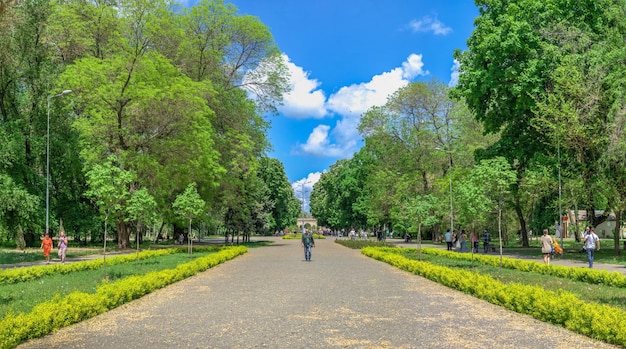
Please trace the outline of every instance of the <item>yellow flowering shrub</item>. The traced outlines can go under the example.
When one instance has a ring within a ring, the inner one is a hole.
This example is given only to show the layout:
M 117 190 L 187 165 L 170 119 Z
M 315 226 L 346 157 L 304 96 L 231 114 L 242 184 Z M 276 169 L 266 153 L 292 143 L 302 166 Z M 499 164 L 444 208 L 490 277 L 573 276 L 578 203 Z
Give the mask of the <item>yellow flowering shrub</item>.
M 58 329 L 100 314 L 158 289 L 224 262 L 247 252 L 247 248 L 242 246 L 222 248 L 217 252 L 177 266 L 176 268 L 154 272 L 141 276 L 128 277 L 111 283 L 104 282 L 93 295 L 80 292 L 74 292 L 64 297 L 56 296 L 52 299 L 38 305 L 29 313 L 7 314 L 0 322 L 0 348 L 12 348 L 26 340 L 40 337 Z M 63 313 L 57 310 L 63 308 Z
M 416 274 L 484 300 L 507 308 L 517 312 L 530 315 L 542 321 L 559 325 L 578 333 L 610 343 L 626 346 L 626 311 L 605 305 L 587 303 L 574 295 L 563 291 L 557 292 L 549 291 L 537 286 L 518 284 L 505 284 L 488 275 L 484 275 L 464 270 L 457 270 L 421 261 L 411 260 L 397 253 L 399 249 L 367 247 L 361 250 L 362 254 Z
M 595 284 L 603 284 L 609 286 L 626 287 L 626 276 L 618 272 L 611 272 L 603 270 L 552 265 L 513 258 L 502 257 L 502 268 L 515 269 L 522 271 L 531 271 L 545 275 L 549 275 L 566 278 L 576 281 L 580 281 Z M 444 256 L 447 258 L 463 260 L 472 260 L 472 254 L 456 252 L 431 248 L 424 248 L 420 251 L 425 254 Z M 474 261 L 487 265 L 500 267 L 500 256 L 493 256 L 473 254 Z

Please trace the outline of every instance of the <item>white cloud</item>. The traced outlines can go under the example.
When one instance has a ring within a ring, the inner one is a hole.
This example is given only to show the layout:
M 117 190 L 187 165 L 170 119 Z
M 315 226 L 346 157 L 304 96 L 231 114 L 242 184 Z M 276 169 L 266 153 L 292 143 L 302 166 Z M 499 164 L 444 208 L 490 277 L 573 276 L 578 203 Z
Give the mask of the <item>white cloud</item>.
M 407 79 L 412 79 L 420 75 L 427 75 L 428 71 L 423 70 L 424 63 L 422 61 L 422 54 L 411 54 L 407 59 L 407 61 L 402 63 L 403 77 Z
M 325 107 L 325 103 L 326 97 L 321 89 L 319 89 L 320 84 L 317 80 L 309 78 L 309 73 L 304 71 L 302 68 L 290 62 L 288 56 L 283 55 L 284 62 L 288 68 L 290 76 L 290 84 L 291 88 L 289 92 L 283 95 L 283 105 L 278 108 L 286 117 L 299 118 L 322 118 L 327 115 L 327 111 Z
M 426 75 L 429 73 L 423 69 L 422 55 L 411 54 L 401 66 L 373 77 L 369 82 L 351 85 L 346 87 L 342 87 L 338 92 L 330 96 L 328 102 L 328 108 L 336 113 L 343 115 L 350 114 L 362 114 L 371 107 L 385 104 L 389 96 L 402 87 L 406 86 L 411 80 L 419 75 Z
M 453 61 L 453 65 L 451 69 L 451 78 L 448 84 L 448 86 L 453 87 L 457 85 L 458 83 L 459 73 L 460 63 L 458 60 L 454 59 Z
M 361 115 L 374 106 L 384 105 L 387 101 L 389 96 L 400 88 L 405 86 L 413 79 L 418 76 L 428 75 L 430 73 L 423 69 L 422 55 L 411 54 L 401 66 L 375 76 L 370 81 L 343 87 L 329 97 L 325 108 L 333 113 L 341 116 L 333 129 L 327 125 L 319 125 L 313 130 L 304 144 L 297 144 L 293 153 L 317 156 L 343 158 L 351 156 L 357 149 L 361 139 L 357 129 Z
M 345 149 L 338 143 L 332 144 L 329 136 L 330 126 L 326 125 L 318 125 L 310 134 L 305 144 L 298 144 L 296 152 L 319 157 L 345 157 Z
M 418 20 L 412 20 L 409 24 L 409 28 L 415 32 L 432 32 L 436 35 L 446 35 L 448 34 L 453 30 L 449 27 L 448 27 L 443 23 L 439 21 L 436 17 L 434 18 L 430 16 L 425 16 Z
M 322 172 L 316 172 L 312 173 L 309 173 L 307 177 L 296 181 L 291 184 L 293 190 L 297 199 L 304 203 L 304 209 L 306 212 L 310 212 L 310 195 L 312 191 L 313 187 L 320 179 Z

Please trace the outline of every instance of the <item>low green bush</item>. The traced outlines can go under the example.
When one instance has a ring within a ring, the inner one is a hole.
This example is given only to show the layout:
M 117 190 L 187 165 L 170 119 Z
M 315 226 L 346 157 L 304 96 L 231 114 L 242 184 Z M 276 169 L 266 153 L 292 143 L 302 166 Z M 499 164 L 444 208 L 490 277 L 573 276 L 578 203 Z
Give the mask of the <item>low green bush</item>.
M 9 314 L 0 321 L 0 348 L 13 348 L 23 341 L 40 337 L 64 327 L 100 314 L 146 294 L 175 282 L 196 274 L 247 252 L 247 248 L 242 246 L 222 248 L 219 252 L 179 265 L 175 268 L 154 272 L 141 276 L 130 277 L 100 286 L 94 294 L 88 294 L 81 292 L 74 292 L 64 297 L 56 296 L 51 300 L 40 304 L 27 314 Z M 63 309 L 62 313 L 58 309 Z
M 299 240 L 302 238 L 302 234 L 300 233 L 296 233 L 298 234 L 287 234 L 282 237 L 282 239 L 293 240 Z M 323 235 L 314 233 L 312 235 L 314 239 L 325 239 L 327 238 Z
M 513 283 L 509 284 L 502 283 L 488 275 L 483 275 L 464 270 L 457 270 L 407 258 L 388 248 L 367 247 L 361 250 L 364 255 L 387 263 L 399 268 L 424 277 L 447 286 L 517 312 L 530 315 L 542 321 L 559 325 L 578 333 L 613 344 L 626 346 L 626 311 L 605 305 L 588 303 L 579 299 L 571 293 L 547 291 L 540 287 Z
M 104 258 L 99 258 L 94 260 L 77 263 L 59 264 L 11 268 L 0 270 L 0 285 L 7 284 L 11 284 L 39 278 L 43 276 L 55 274 L 65 274 L 77 271 L 86 270 L 93 270 L 101 268 L 104 263 Z M 176 253 L 183 253 L 187 251 L 186 247 L 173 248 L 154 250 L 148 250 L 137 253 L 131 253 L 123 255 L 111 256 L 106 258 L 107 265 L 112 265 L 151 258 Z M 202 247 L 193 249 L 196 251 L 208 251 L 217 249 L 219 247 Z
M 377 247 L 389 247 L 393 245 L 382 241 L 372 240 L 364 240 L 340 239 L 336 239 L 335 242 L 346 247 L 354 249 L 361 249 L 368 246 Z
M 626 287 L 626 276 L 621 273 L 595 269 L 583 268 L 573 268 L 565 266 L 552 265 L 513 258 L 502 257 L 502 266 L 504 268 L 525 271 L 530 271 L 545 275 L 555 276 L 588 283 L 619 287 L 623 288 Z M 478 254 L 462 253 L 438 249 L 428 248 L 422 248 L 421 252 L 427 254 L 444 256 L 448 258 L 456 259 L 469 260 L 473 259 L 478 262 L 488 265 L 499 267 L 501 260 L 499 256 L 491 256 Z

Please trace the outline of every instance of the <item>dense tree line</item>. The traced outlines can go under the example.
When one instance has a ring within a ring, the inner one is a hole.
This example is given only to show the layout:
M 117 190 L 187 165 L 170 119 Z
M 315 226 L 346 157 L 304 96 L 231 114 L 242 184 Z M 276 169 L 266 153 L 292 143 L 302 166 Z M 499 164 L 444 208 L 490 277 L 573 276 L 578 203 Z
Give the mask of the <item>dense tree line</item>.
M 0 233 L 6 239 L 19 239 L 26 234 L 37 235 L 44 229 L 46 178 L 49 173 L 50 221 L 54 231 L 62 218 L 65 230 L 79 238 L 90 231 L 101 237 L 105 215 L 114 226 L 119 247 L 128 247 L 131 229 L 141 225 L 140 215 L 132 203 L 154 201 L 153 215 L 143 214 L 161 225 L 173 224 L 183 231 L 189 220 L 178 216 L 171 203 L 193 182 L 206 206 L 196 222 L 214 230 L 219 226 L 233 235 L 269 232 L 294 223 L 300 208 L 281 164 L 266 157 L 269 146 L 267 135 L 268 122 L 263 116 L 274 111 L 287 87 L 287 71 L 268 28 L 255 17 L 239 15 L 235 7 L 220 0 L 204 0 L 188 9 L 167 1 L 127 0 L 116 1 L 84 0 L 56 1 L 4 1 L 0 15 L 0 109 Z M 46 164 L 49 122 L 49 171 Z M 56 95 L 65 90 L 72 92 L 62 96 Z M 122 182 L 120 173 L 129 174 Z
M 619 253 L 619 230 L 626 205 L 626 138 L 623 133 L 626 117 L 626 3 L 621 0 L 583 1 L 551 0 L 494 1 L 475 0 L 480 12 L 466 50 L 454 52 L 460 65 L 458 86 L 451 88 L 434 81 L 413 83 L 396 92 L 385 106 L 372 108 L 363 117 L 360 129 L 367 145 L 352 159 L 338 163 L 322 178 L 311 199 L 313 212 L 324 223 L 339 227 L 358 226 L 366 227 L 393 226 L 416 231 L 420 223 L 406 214 L 426 211 L 421 223 L 428 221 L 434 235 L 447 227 L 441 225 L 452 209 L 456 229 L 488 228 L 505 232 L 505 239 L 519 233 L 523 244 L 528 245 L 528 231 L 550 227 L 570 210 L 587 210 L 590 225 L 598 225 L 613 212 L 617 215 L 614 235 L 616 253 Z M 346 181 L 348 173 L 359 173 Z M 331 206 L 344 213 L 330 211 Z

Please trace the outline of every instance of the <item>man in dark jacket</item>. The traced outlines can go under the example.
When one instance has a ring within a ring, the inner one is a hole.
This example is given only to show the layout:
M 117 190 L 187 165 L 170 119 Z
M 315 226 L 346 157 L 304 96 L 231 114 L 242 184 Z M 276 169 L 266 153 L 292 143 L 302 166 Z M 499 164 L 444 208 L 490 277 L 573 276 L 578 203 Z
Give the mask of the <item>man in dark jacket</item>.
M 310 261 L 311 259 L 311 247 L 315 247 L 315 244 L 312 233 L 307 229 L 306 229 L 305 233 L 302 234 L 301 246 L 305 248 L 304 249 L 305 257 L 306 261 Z

